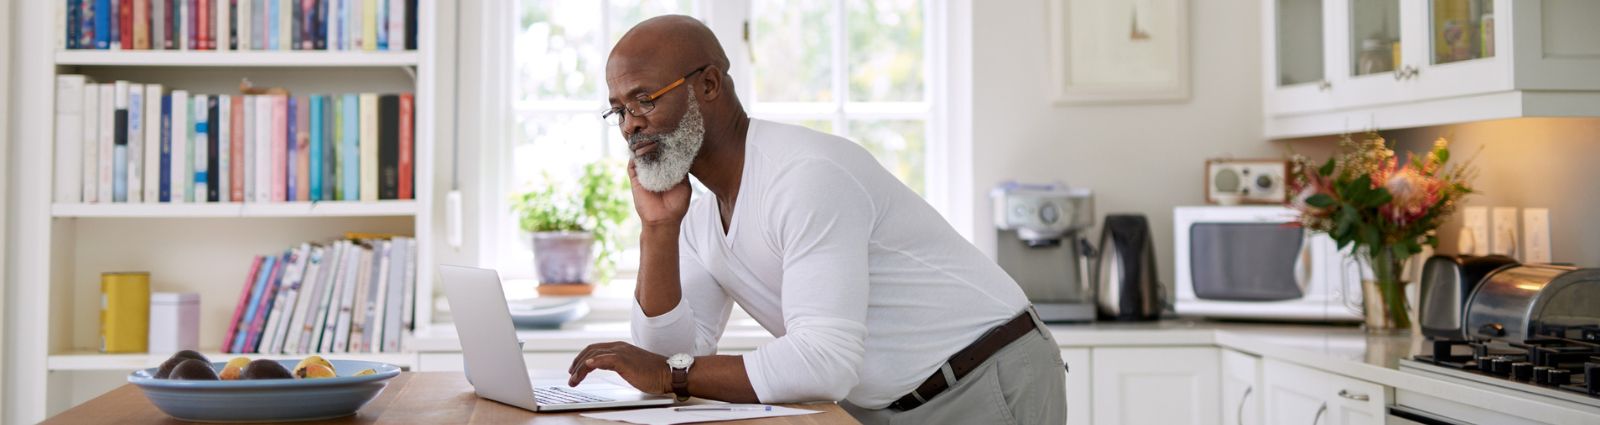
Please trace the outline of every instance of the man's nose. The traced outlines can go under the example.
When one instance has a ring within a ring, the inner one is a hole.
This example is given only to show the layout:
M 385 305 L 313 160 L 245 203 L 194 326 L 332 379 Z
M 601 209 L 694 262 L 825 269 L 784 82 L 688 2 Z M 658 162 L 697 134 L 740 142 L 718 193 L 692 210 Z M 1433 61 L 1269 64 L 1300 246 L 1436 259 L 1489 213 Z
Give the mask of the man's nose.
M 643 130 L 647 123 L 644 117 L 634 116 L 624 114 L 621 126 L 624 137 L 629 137 Z

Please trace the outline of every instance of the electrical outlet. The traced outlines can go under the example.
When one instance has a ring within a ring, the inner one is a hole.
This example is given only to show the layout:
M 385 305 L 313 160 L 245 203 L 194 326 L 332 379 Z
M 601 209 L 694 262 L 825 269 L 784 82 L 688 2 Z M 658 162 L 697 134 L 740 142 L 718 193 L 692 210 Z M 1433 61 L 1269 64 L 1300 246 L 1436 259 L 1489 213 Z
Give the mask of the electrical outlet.
M 1505 255 L 1514 258 L 1522 258 L 1517 246 L 1518 238 L 1518 211 L 1516 207 L 1493 207 L 1492 212 L 1492 218 L 1491 223 L 1493 232 L 1490 237 L 1491 249 L 1492 254 Z
M 1477 206 L 1471 206 L 1462 208 L 1464 222 L 1458 241 L 1458 253 L 1479 256 L 1488 255 L 1490 250 L 1489 237 L 1489 216 L 1487 207 Z
M 1523 236 L 1524 244 L 1523 255 L 1525 263 L 1551 263 L 1552 259 L 1549 219 L 1549 210 L 1545 208 L 1528 208 L 1523 211 Z

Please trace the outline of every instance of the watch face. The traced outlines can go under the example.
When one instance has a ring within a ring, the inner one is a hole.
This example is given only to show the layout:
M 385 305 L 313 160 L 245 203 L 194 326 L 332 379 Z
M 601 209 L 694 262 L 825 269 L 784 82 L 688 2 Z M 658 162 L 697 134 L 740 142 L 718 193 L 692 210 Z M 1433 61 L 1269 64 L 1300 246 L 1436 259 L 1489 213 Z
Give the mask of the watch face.
M 674 355 L 667 360 L 670 367 L 677 369 L 685 369 L 691 366 L 694 361 L 693 357 L 686 354 L 679 353 Z

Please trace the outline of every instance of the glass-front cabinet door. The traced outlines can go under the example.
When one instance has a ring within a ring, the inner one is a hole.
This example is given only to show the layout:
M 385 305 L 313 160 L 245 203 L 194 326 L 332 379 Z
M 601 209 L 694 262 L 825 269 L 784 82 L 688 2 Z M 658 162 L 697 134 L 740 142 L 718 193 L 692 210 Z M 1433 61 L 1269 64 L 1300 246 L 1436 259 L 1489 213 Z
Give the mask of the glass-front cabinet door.
M 1332 82 L 1330 78 L 1333 70 L 1328 54 L 1332 39 L 1328 26 L 1332 3 L 1340 0 L 1263 0 L 1264 44 L 1265 59 L 1263 72 L 1267 76 L 1265 89 L 1268 111 L 1279 114 L 1286 114 L 1325 109 L 1332 106 Z
M 1512 0 L 1407 0 L 1420 16 L 1411 28 L 1418 38 L 1428 40 L 1416 51 L 1418 71 L 1407 76 L 1418 96 L 1429 97 L 1455 96 L 1508 90 L 1512 88 L 1510 54 Z
M 1405 22 L 1412 18 L 1414 8 L 1405 6 L 1418 0 L 1340 0 L 1335 20 L 1339 43 L 1335 57 L 1338 64 L 1338 74 L 1334 81 L 1339 106 L 1355 106 L 1372 105 L 1403 101 L 1409 97 L 1408 86 L 1403 83 L 1417 64 L 1406 54 L 1419 40 L 1406 31 Z M 1375 117 L 1373 122 L 1351 123 L 1351 131 L 1357 131 L 1374 126 L 1385 126 L 1380 117 Z

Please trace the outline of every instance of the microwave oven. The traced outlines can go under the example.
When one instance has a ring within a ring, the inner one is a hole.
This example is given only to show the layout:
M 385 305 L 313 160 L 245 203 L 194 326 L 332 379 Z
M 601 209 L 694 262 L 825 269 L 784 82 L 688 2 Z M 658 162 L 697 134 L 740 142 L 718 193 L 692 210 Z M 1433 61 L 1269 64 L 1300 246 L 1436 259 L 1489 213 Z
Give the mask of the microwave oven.
M 1346 294 L 1360 298 L 1361 268 L 1343 253 L 1331 238 L 1293 225 L 1299 215 L 1296 211 L 1282 206 L 1200 206 L 1176 208 L 1174 213 L 1176 314 L 1190 316 L 1237 319 L 1313 321 L 1360 321 L 1360 315 L 1346 305 Z M 1360 306 L 1360 299 L 1352 299 L 1349 305 Z

